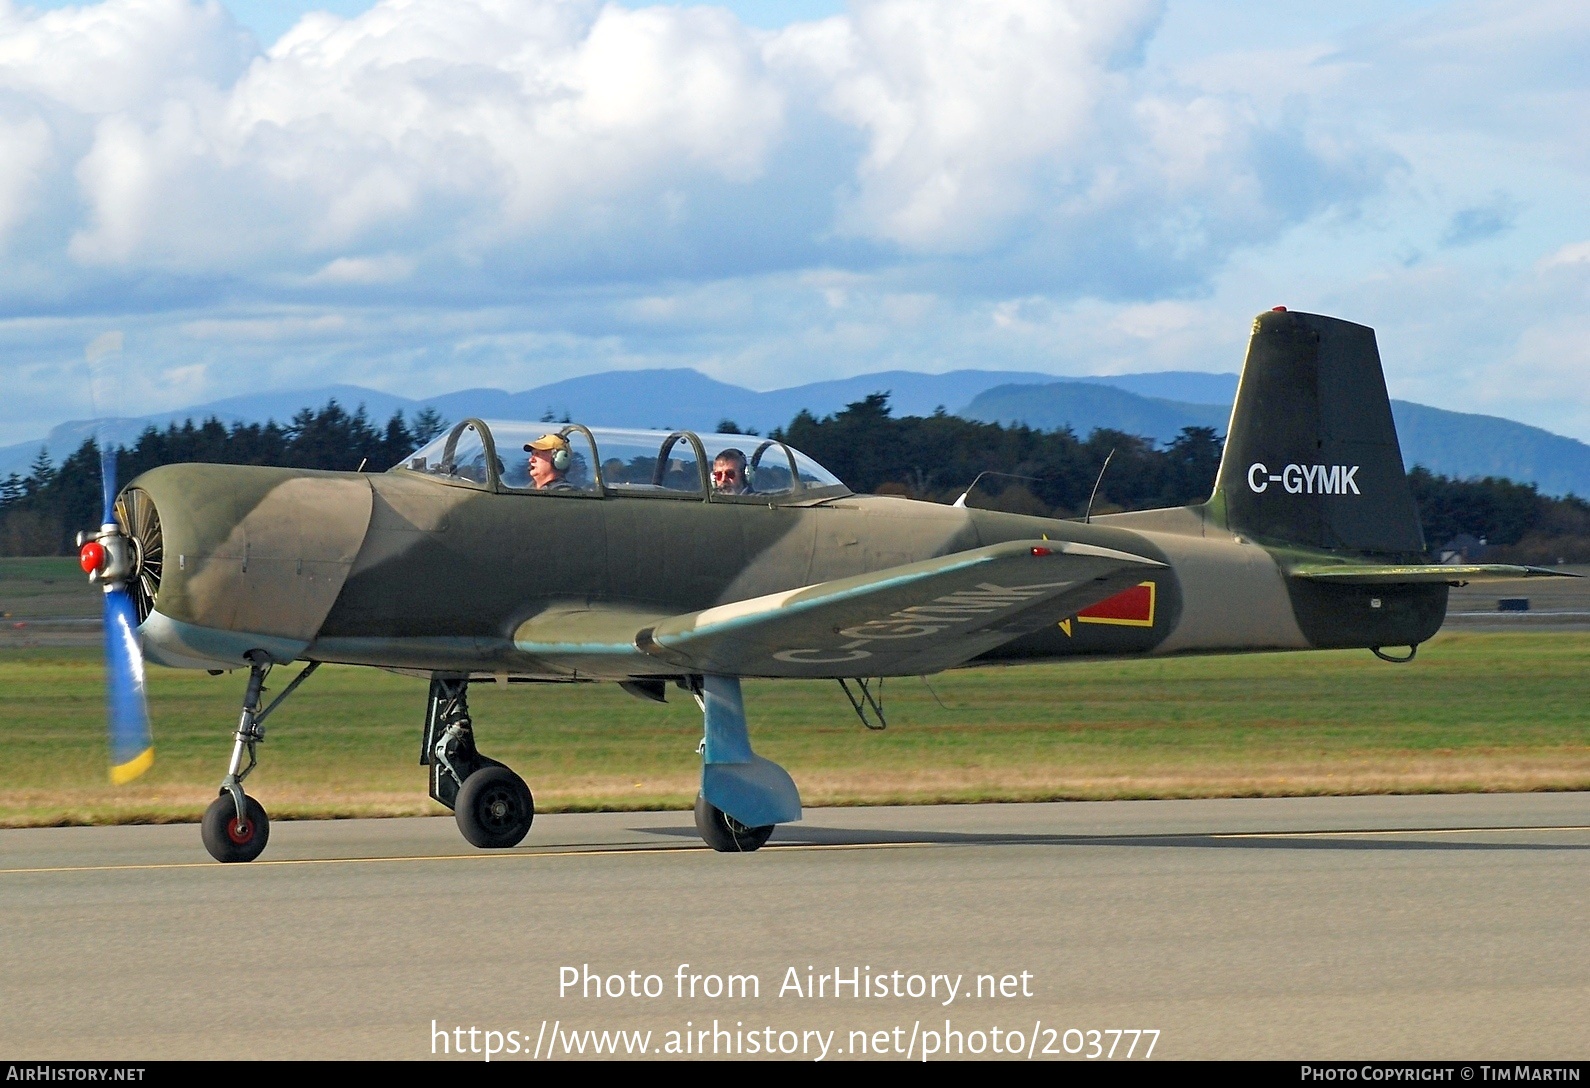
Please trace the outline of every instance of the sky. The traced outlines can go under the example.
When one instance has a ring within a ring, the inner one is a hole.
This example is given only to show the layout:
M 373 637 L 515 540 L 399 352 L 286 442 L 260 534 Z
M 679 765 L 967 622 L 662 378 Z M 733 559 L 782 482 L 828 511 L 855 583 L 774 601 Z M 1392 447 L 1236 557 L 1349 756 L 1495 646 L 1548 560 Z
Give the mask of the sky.
M 67 419 L 164 411 L 246 392 L 351 383 L 415 397 L 480 386 L 516 391 L 599 370 L 686 366 L 758 390 L 881 370 L 1014 369 L 1056 376 L 1172 370 L 1237 371 L 1253 314 L 1277 304 L 1375 327 L 1393 397 L 1503 416 L 1590 441 L 1590 5 L 1564 0 L 1338 0 L 1334 3 L 1111 0 L 756 0 L 711 6 L 554 0 L 108 0 L 86 5 L 0 0 L 0 445 L 30 440 Z M 86 346 L 119 330 L 117 380 L 92 397 Z

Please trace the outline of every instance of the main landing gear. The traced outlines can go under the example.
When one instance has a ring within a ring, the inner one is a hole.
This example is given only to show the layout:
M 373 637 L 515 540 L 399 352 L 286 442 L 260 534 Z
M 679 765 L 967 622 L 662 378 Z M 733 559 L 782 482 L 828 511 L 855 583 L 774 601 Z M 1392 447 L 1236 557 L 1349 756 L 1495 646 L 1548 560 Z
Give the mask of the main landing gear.
M 461 678 L 432 678 L 419 763 L 430 766 L 430 796 L 452 810 L 463 838 L 479 848 L 500 849 L 516 846 L 529 833 L 534 817 L 533 797 L 524 780 L 506 766 L 477 752 L 467 700 L 468 679 Z
M 705 843 L 717 852 L 752 852 L 767 843 L 777 824 L 801 819 L 801 804 L 796 786 L 784 768 L 755 754 L 751 748 L 738 678 L 707 675 L 691 686 L 704 715 L 702 785 L 695 804 L 695 824 Z
M 219 796 L 207 809 L 201 821 L 201 836 L 207 850 L 216 860 L 226 863 L 252 861 L 264 851 L 269 837 L 269 819 L 262 805 L 244 792 L 243 782 L 257 764 L 257 745 L 265 739 L 264 723 L 268 716 L 319 667 L 319 662 L 310 662 L 264 710 L 259 709 L 264 682 L 272 667 L 271 659 L 260 650 L 248 654 L 251 667 L 228 771 L 221 784 Z M 242 765 L 246 753 L 248 766 Z
M 694 808 L 695 825 L 704 842 L 715 851 L 728 853 L 756 851 L 767 842 L 776 826 L 771 824 L 754 827 L 748 827 L 708 802 L 703 794 L 698 793 Z
M 703 711 L 702 778 L 695 806 L 695 824 L 705 843 L 718 852 L 752 852 L 766 844 L 777 824 L 801 819 L 801 802 L 795 785 L 784 768 L 752 752 L 738 678 L 709 675 L 692 679 L 689 685 Z M 477 751 L 467 699 L 468 677 L 432 677 L 419 763 L 430 767 L 430 796 L 452 810 L 464 839 L 479 848 L 500 849 L 516 846 L 529 833 L 534 817 L 534 801 L 526 782 L 509 768 Z M 320 665 L 311 661 L 266 708 L 259 709 L 265 681 L 274 664 L 262 650 L 249 654 L 250 672 L 229 766 L 218 796 L 201 819 L 202 838 L 209 853 L 220 862 L 251 862 L 263 852 L 269 839 L 269 817 L 261 804 L 244 792 L 243 782 L 257 765 L 257 745 L 265 740 L 265 721 Z
M 695 806 L 695 825 L 707 845 L 720 852 L 752 852 L 765 845 L 778 823 L 800 820 L 801 806 L 797 789 L 785 770 L 751 750 L 738 678 L 709 676 L 691 679 L 688 684 L 704 713 L 702 782 Z M 498 849 L 515 846 L 529 833 L 535 812 L 531 792 L 517 773 L 477 751 L 467 699 L 469 680 L 465 677 L 433 677 L 419 762 L 430 767 L 430 796 L 451 810 L 465 839 L 479 848 Z

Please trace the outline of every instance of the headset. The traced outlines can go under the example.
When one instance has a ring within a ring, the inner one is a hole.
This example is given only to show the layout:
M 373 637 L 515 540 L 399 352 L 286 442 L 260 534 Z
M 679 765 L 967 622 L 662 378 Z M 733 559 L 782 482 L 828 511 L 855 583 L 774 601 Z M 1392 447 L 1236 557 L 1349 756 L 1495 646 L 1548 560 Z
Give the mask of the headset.
M 572 462 L 570 442 L 565 434 L 556 435 L 562 442 L 561 446 L 552 451 L 538 450 L 528 443 L 524 447 L 527 452 L 533 455 L 537 453 L 549 454 L 549 460 L 554 470 L 560 473 L 566 473 Z
M 745 492 L 749 492 L 754 489 L 755 467 L 751 459 L 746 458 L 744 451 L 731 447 L 723 450 L 716 454 L 713 459 L 713 464 L 727 455 L 732 460 L 737 456 L 741 469 Z

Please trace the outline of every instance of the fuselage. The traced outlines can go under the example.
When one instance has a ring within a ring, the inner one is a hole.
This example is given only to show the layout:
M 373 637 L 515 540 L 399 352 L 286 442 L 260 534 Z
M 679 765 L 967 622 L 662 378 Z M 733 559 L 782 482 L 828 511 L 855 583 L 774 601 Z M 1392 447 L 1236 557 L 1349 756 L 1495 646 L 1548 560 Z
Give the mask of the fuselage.
M 1195 653 L 1418 644 L 1435 632 L 1444 617 L 1446 586 L 1323 587 L 1287 577 L 1290 553 L 1228 533 L 1201 507 L 1099 517 L 1087 524 L 876 496 L 722 500 L 713 496 L 531 492 L 454 485 L 414 472 L 359 474 L 216 465 L 176 465 L 153 470 L 129 485 L 149 493 L 162 517 L 165 562 L 159 594 L 141 632 L 151 659 L 178 666 L 231 667 L 256 648 L 278 660 L 309 659 L 419 670 L 569 679 L 655 675 L 669 670 L 622 638 L 556 641 L 558 629 L 631 631 L 637 623 L 894 567 L 1004 541 L 1046 538 L 1109 547 L 1167 564 L 1132 590 L 983 654 L 979 661 L 1043 660 L 1074 656 Z

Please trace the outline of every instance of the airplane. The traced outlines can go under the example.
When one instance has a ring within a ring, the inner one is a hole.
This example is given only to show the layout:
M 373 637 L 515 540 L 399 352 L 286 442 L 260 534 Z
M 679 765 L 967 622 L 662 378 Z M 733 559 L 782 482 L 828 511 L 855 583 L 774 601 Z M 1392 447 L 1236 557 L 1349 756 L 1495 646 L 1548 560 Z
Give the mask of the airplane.
M 1406 661 L 1442 626 L 1449 587 L 1476 580 L 1557 575 L 1544 567 L 1431 564 L 1399 449 L 1373 329 L 1280 307 L 1256 317 L 1213 496 L 1197 505 L 1060 520 L 853 492 L 814 460 L 774 438 L 465 419 L 389 471 L 373 474 L 207 464 L 163 465 L 115 490 L 113 455 L 105 455 L 103 526 L 79 537 L 81 565 L 105 590 L 113 781 L 135 778 L 152 763 L 142 665 L 249 671 L 227 771 L 200 827 L 205 848 L 222 863 L 254 860 L 269 840 L 267 811 L 243 789 L 271 714 L 324 663 L 370 666 L 429 678 L 420 750 L 432 798 L 453 811 L 463 837 L 478 848 L 512 848 L 531 830 L 534 796 L 519 774 L 477 750 L 467 701 L 470 683 L 613 682 L 635 696 L 662 702 L 671 685 L 692 695 L 703 710 L 702 773 L 694 820 L 703 840 L 718 852 L 753 852 L 802 810 L 790 773 L 752 750 L 740 681 L 748 677 L 837 679 L 865 725 L 883 725 L 874 682 L 962 667 L 1080 657 L 1364 648 L 1389 661 Z M 261 696 L 269 672 L 300 661 L 304 667 L 267 706 Z M 713 490 L 709 467 L 742 467 L 746 489 Z

